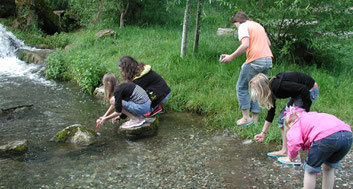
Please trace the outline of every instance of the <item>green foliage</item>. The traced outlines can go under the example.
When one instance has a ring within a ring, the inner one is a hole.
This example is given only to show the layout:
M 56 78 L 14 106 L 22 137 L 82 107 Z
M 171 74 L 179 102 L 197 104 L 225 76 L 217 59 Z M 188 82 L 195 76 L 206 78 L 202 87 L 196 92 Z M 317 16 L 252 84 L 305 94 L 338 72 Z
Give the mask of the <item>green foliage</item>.
M 45 3 L 53 10 L 64 10 L 69 8 L 69 4 L 70 0 L 45 0 Z
M 72 65 L 71 66 L 71 71 L 73 75 L 73 79 L 76 80 L 81 88 L 90 93 L 94 91 L 95 87 L 99 85 L 102 77 L 105 73 L 104 69 L 99 62 L 95 62 L 95 61 L 94 57 L 89 57 L 91 56 L 87 54 L 85 55 L 81 54 L 74 57 L 72 57 L 71 61 Z
M 11 23 L 12 22 L 5 21 L 3 23 L 8 26 L 7 29 L 12 32 L 13 32 L 15 36 L 24 41 L 25 44 L 32 46 L 39 46 L 43 45 L 45 49 L 46 48 L 51 48 L 49 49 L 58 48 L 60 49 L 71 43 L 70 35 L 67 33 L 56 33 L 53 35 L 47 35 L 42 32 L 39 28 L 35 27 L 32 28 L 27 30 L 16 30 L 10 27 Z
M 314 0 L 282 0 L 268 1 L 262 0 L 258 1 L 252 0 L 244 0 L 236 1 L 220 1 L 223 2 L 232 3 L 235 12 L 242 11 L 246 12 L 252 19 L 264 25 L 271 40 L 272 44 L 272 48 L 277 58 L 288 59 L 295 63 L 300 63 L 304 62 L 308 64 L 314 64 L 318 65 L 331 63 L 336 64 L 337 60 L 340 56 L 334 50 L 334 43 L 329 43 L 323 40 L 323 37 L 332 35 L 337 36 L 352 29 L 351 19 L 352 15 L 352 8 L 351 10 L 352 1 L 342 0 L 332 0 L 328 1 Z
M 64 57 L 63 52 L 59 51 L 50 54 L 46 60 L 47 64 L 47 67 L 45 73 L 47 78 L 52 79 L 67 80 L 69 79 L 67 75 L 68 73 L 67 74 L 68 69 L 66 65 L 64 65 Z

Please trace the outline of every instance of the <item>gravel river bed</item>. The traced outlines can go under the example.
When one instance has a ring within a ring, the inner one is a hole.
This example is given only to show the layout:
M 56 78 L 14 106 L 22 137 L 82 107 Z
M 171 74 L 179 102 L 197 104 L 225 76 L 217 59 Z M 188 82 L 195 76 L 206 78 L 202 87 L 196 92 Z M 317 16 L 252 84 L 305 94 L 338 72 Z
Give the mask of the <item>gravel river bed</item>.
M 157 136 L 131 141 L 125 139 L 117 133 L 117 126 L 107 124 L 100 131 L 101 137 L 97 144 L 83 148 L 67 145 L 62 145 L 47 143 L 41 146 L 31 145 L 29 151 L 23 158 L 11 159 L 0 159 L 0 188 L 298 188 L 302 187 L 303 173 L 303 166 L 290 166 L 281 164 L 276 160 L 264 155 L 276 146 L 269 144 L 255 143 L 248 140 L 243 141 L 236 138 L 230 131 L 209 131 L 201 126 L 202 118 L 194 114 L 180 113 L 169 113 L 160 115 L 160 126 Z M 335 188 L 352 188 L 353 183 L 352 152 L 350 152 L 342 163 L 342 167 L 336 170 L 336 179 Z M 321 187 L 321 177 L 319 173 L 317 185 Z

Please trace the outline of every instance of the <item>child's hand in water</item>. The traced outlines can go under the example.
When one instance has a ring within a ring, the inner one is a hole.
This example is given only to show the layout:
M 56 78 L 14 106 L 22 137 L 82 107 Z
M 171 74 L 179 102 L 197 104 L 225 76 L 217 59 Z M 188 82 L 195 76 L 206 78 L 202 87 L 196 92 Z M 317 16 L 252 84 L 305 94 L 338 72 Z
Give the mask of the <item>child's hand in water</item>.
M 262 142 L 265 138 L 265 133 L 261 132 L 260 134 L 255 135 L 254 139 L 259 142 Z
M 118 116 L 112 119 L 112 123 L 114 124 L 120 121 L 120 116 Z
M 102 117 L 99 117 L 96 121 L 96 125 L 97 123 L 96 128 L 97 129 L 99 129 L 99 126 L 102 119 Z

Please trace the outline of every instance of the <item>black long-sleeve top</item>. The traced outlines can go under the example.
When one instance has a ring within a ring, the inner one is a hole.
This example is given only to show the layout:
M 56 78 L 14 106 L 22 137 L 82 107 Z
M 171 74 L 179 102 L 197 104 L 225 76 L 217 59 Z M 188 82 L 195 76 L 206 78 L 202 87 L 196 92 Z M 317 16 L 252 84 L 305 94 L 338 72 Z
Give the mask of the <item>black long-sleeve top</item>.
M 150 98 L 152 102 L 151 107 L 154 107 L 158 105 L 171 91 L 171 90 L 163 78 L 158 74 L 152 70 L 149 71 L 149 72 L 138 78 L 132 81 L 136 84 L 142 87 L 146 91 Z
M 292 97 L 290 98 L 296 98 L 300 97 L 303 102 L 302 108 L 308 112 L 312 103 L 310 96 L 310 89 L 315 85 L 315 80 L 310 76 L 304 73 L 298 72 L 287 72 L 285 73 L 280 73 L 275 76 L 271 81 L 269 85 L 272 92 L 274 96 L 273 102 L 274 106 L 268 112 L 266 119 L 266 121 L 271 122 L 273 121 L 275 115 L 276 103 L 276 98 L 281 99 Z M 293 104 L 288 104 L 291 105 Z
M 123 83 L 117 86 L 114 91 L 115 102 L 115 106 L 116 112 L 121 113 L 122 111 L 123 106 L 122 105 L 122 100 L 129 101 L 131 100 L 137 104 L 142 104 L 148 101 L 150 99 L 149 98 L 146 92 L 139 86 L 134 83 L 130 82 L 126 82 L 128 83 Z

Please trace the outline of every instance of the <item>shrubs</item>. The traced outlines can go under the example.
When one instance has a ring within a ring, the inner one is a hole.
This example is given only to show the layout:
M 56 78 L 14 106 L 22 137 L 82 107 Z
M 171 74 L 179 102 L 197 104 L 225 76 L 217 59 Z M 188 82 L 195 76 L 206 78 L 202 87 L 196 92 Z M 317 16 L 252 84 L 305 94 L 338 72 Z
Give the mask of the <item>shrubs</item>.
M 310 1 L 306 0 L 295 0 L 255 1 L 242 0 L 237 2 L 235 11 L 244 11 L 248 14 L 250 18 L 264 25 L 271 40 L 273 52 L 275 53 L 276 58 L 286 59 L 294 63 L 302 63 L 315 64 L 319 66 L 322 64 L 338 63 L 336 53 L 332 44 L 326 42 L 330 35 L 336 35 L 351 30 L 349 23 L 351 18 L 351 5 L 349 1 L 339 0 L 332 0 L 326 1 L 314 0 Z

